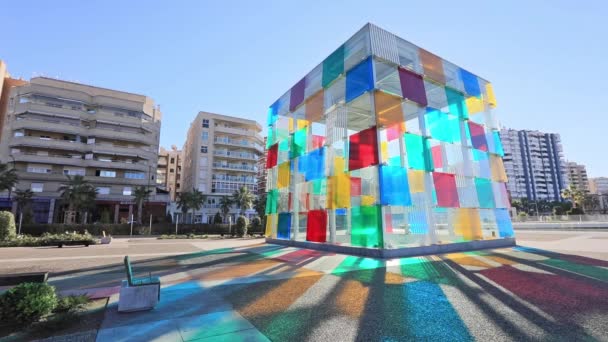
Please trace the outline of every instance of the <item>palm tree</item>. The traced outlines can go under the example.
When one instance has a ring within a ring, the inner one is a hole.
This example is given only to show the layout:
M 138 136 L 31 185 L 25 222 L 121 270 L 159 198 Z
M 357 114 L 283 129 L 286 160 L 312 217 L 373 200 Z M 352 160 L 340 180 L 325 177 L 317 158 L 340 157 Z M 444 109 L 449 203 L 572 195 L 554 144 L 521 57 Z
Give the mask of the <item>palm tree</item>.
M 141 225 L 142 221 L 142 217 L 143 203 L 148 200 L 149 195 L 152 191 L 148 189 L 144 186 L 139 186 L 134 189 L 133 195 L 134 199 L 134 200 L 137 205 L 138 211 L 138 221 Z
M 585 196 L 584 192 L 576 188 L 572 185 L 571 185 L 567 188 L 562 190 L 561 193 L 561 197 L 572 202 L 574 207 L 577 208 L 580 206 L 584 205 Z M 581 209 L 584 211 L 584 208 Z
M 257 197 L 254 201 L 253 206 L 256 211 L 257 215 L 261 218 L 265 217 L 265 212 L 267 196 L 266 194 L 262 194 L 257 196 Z
M 25 212 L 30 214 L 31 208 L 31 204 L 33 200 L 34 193 L 29 189 L 25 189 L 27 190 L 16 190 L 15 193 L 15 198 L 17 205 L 17 210 L 18 214 L 21 214 Z
M 231 199 L 227 196 L 225 196 L 220 199 L 220 208 L 224 221 L 227 222 L 227 218 L 230 211 L 233 203 Z
M 240 210 L 240 215 L 244 214 L 245 210 L 250 209 L 252 206 L 255 196 L 251 193 L 247 187 L 242 186 L 233 193 L 232 198 L 233 203 L 237 205 Z
M 76 175 L 72 177 L 70 175 L 66 175 L 68 183 L 63 185 L 58 189 L 61 194 L 61 200 L 69 205 L 67 210 L 82 214 L 95 206 L 95 201 L 97 193 L 97 189 L 87 181 L 80 175 Z M 81 215 L 81 218 L 84 224 L 84 215 Z
M 200 191 L 196 189 L 194 189 L 190 192 L 189 201 L 189 208 L 192 209 L 192 216 L 194 219 L 195 212 L 199 210 L 203 206 L 206 199 L 206 196 Z
M 189 210 L 190 201 L 190 197 L 191 193 L 189 192 L 182 192 L 178 194 L 177 205 L 177 209 L 179 209 L 182 213 L 182 223 L 184 223 L 185 216 Z
M 8 169 L 8 164 L 0 163 L 0 191 L 8 190 L 9 194 L 9 200 L 11 197 L 11 192 L 14 187 L 18 182 L 18 176 L 16 171 L 14 167 Z

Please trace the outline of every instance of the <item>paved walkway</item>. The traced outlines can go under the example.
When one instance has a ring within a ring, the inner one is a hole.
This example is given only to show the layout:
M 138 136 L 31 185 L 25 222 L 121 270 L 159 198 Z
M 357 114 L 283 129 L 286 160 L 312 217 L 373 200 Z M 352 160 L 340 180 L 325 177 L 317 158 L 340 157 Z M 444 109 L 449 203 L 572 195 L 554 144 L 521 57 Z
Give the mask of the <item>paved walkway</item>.
M 16 258 L 0 250 L 0 272 L 10 272 L 11 268 L 46 267 L 37 259 L 54 258 L 47 266 L 56 269 L 49 281 L 63 292 L 87 292 L 94 296 L 110 296 L 110 302 L 97 341 L 268 341 L 336 341 L 423 340 L 452 341 L 605 340 L 608 336 L 608 261 L 523 247 L 423 257 L 383 260 L 331 254 L 288 247 L 265 244 L 260 240 L 174 241 L 138 240 L 133 242 L 115 241 L 112 245 L 47 251 L 30 249 Z M 122 255 L 138 255 L 133 262 L 134 271 L 160 276 L 163 284 L 160 304 L 152 311 L 126 314 L 117 313 L 117 286 L 124 277 Z M 543 237 L 539 235 L 521 235 L 522 241 L 558 244 L 560 240 L 573 239 L 577 236 L 550 234 Z M 595 253 L 593 244 L 580 243 L 582 253 Z M 102 255 L 99 259 L 81 258 L 94 252 Z

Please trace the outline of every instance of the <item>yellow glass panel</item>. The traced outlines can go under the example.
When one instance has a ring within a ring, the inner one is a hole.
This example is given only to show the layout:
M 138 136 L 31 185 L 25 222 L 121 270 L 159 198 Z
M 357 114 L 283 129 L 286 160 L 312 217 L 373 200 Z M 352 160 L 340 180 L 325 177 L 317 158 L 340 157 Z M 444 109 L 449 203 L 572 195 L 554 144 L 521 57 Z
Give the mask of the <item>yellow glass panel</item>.
M 328 177 L 328 185 L 327 183 L 330 200 L 328 204 L 330 209 L 345 208 L 350 208 L 351 205 L 350 200 L 350 177 L 348 173 L 341 172 L 335 176 Z
M 346 168 L 345 162 L 345 158 L 343 157 L 339 157 L 339 156 L 334 158 L 334 166 L 333 175 L 337 175 L 345 172 L 346 171 L 345 166 Z
M 487 101 L 491 107 L 496 107 L 497 105 L 497 104 L 494 92 L 493 87 L 491 83 L 487 83 L 486 85 L 486 89 Z
M 424 180 L 424 175 L 425 171 L 419 170 L 408 170 L 408 178 L 410 190 L 411 193 L 421 193 L 425 191 Z
M 370 196 L 364 195 L 362 196 L 361 197 L 361 206 L 370 206 L 375 204 L 376 203 L 376 199 L 374 196 Z
M 496 155 L 490 154 L 491 177 L 493 181 L 502 182 L 507 182 L 507 177 L 504 166 L 503 161 L 501 157 Z
M 308 127 L 309 123 L 307 120 L 297 120 L 297 128 L 300 129 L 306 127 Z
M 277 214 L 269 214 L 271 215 L 267 215 L 266 227 L 265 232 L 265 236 L 268 237 L 276 238 L 276 224 Z
M 295 132 L 294 121 L 292 118 L 288 118 L 289 122 L 289 132 L 291 133 Z
M 384 161 L 388 161 L 389 157 L 388 148 L 388 143 L 387 141 L 383 141 L 382 143 L 381 141 L 381 159 L 384 163 Z
M 459 208 L 455 209 L 454 226 L 455 234 L 463 236 L 464 240 L 469 240 L 482 239 L 481 227 L 481 223 L 479 214 L 478 209 L 470 208 Z
M 469 114 L 473 114 L 484 111 L 484 105 L 483 100 L 480 99 L 476 97 L 470 97 L 465 100 L 465 101 L 467 108 Z
M 324 109 L 324 94 L 323 89 L 315 94 L 309 97 L 306 102 L 305 113 L 306 120 L 313 122 L 318 122 L 322 120 Z
M 423 66 L 425 76 L 429 77 L 434 80 L 444 84 L 446 83 L 443 67 L 443 62 L 441 58 L 423 49 L 420 49 L 419 52 L 420 59 Z
M 290 182 L 290 162 L 286 162 L 281 164 L 278 166 L 278 177 L 277 188 L 281 188 L 288 187 Z

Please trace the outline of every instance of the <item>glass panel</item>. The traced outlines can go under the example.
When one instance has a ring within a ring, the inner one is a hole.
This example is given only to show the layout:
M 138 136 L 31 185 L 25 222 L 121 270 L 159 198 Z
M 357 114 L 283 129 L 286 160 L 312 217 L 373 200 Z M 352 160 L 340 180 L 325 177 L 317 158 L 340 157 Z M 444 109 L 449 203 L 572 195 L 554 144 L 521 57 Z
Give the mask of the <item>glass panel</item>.
M 323 88 L 326 88 L 344 72 L 344 46 L 342 45 L 335 51 L 323 61 L 323 67 L 322 84 Z
M 289 110 L 293 112 L 304 100 L 305 89 L 305 85 L 306 79 L 304 78 L 297 83 L 292 87 L 290 97 L 290 103 Z
M 290 151 L 290 159 L 304 155 L 306 151 L 307 132 L 307 128 L 305 127 L 298 130 L 293 134 L 291 147 Z
M 427 106 L 428 102 L 427 101 L 423 78 L 421 76 L 403 68 L 399 68 L 399 74 L 401 93 L 404 98 L 415 102 L 422 106 Z
M 449 88 L 445 88 L 447 100 L 448 104 L 449 112 L 450 113 L 457 116 L 462 119 L 468 119 L 468 108 L 465 104 L 465 98 L 461 93 Z
M 407 153 L 408 166 L 411 168 L 420 170 L 433 171 L 429 144 L 427 139 L 421 136 L 413 134 L 407 133 L 405 135 L 405 146 Z
M 376 78 L 376 88 L 395 95 L 401 96 L 401 88 L 399 78 L 399 73 L 397 68 L 394 64 L 390 64 L 379 60 L 374 60 L 375 68 L 374 70 Z
M 478 195 L 479 207 L 482 208 L 495 208 L 493 189 L 490 180 L 483 178 L 475 178 L 476 191 Z
M 325 166 L 324 165 L 325 153 L 325 148 L 320 148 L 309 153 L 306 157 L 306 175 L 305 177 L 306 181 L 322 178 L 324 177 Z
M 461 76 L 464 86 L 465 92 L 470 95 L 478 97 L 481 96 L 481 91 L 478 79 L 475 75 L 463 69 L 460 69 L 460 72 Z
M 266 169 L 271 168 L 277 165 L 278 149 L 278 144 L 275 144 L 268 149 L 268 153 L 266 163 Z
M 514 234 L 512 225 L 508 210 L 504 209 L 496 209 L 494 213 L 495 213 L 496 221 L 498 226 L 499 234 L 500 238 L 507 238 L 514 237 Z
M 280 188 L 289 187 L 290 177 L 290 162 L 286 162 L 281 164 L 278 166 L 278 177 L 277 188 Z
M 435 172 L 433 174 L 433 180 L 436 193 L 436 202 L 439 207 L 459 207 L 459 202 L 457 189 L 455 179 L 455 175 L 451 174 Z
M 394 166 L 380 165 L 380 175 L 379 179 L 381 204 L 386 205 L 396 205 L 409 206 L 412 204 L 410 196 L 407 173 L 405 169 L 399 166 Z
M 402 39 L 397 37 L 397 46 L 400 64 L 400 65 L 417 73 L 422 75 L 422 67 L 420 62 L 419 53 L 419 48 L 413 44 L 410 43 Z
M 318 122 L 322 120 L 324 112 L 324 91 L 320 91 L 308 98 L 306 102 L 305 112 L 305 116 L 306 120 L 313 122 Z
M 369 31 L 365 28 L 358 32 L 352 37 L 344 44 L 344 66 L 345 70 L 349 70 L 353 67 L 358 64 L 363 60 L 370 56 L 371 52 L 370 44 Z
M 387 127 L 402 123 L 404 120 L 403 112 L 401 106 L 402 98 L 387 94 L 381 91 L 377 91 L 374 93 L 375 105 L 376 119 L 379 127 Z
M 454 234 L 461 236 L 467 241 L 478 239 L 482 239 L 481 226 L 481 222 L 479 212 L 477 209 L 467 208 L 461 208 L 457 209 L 452 209 L 451 214 L 452 222 L 451 223 L 454 228 Z
M 370 57 L 359 64 L 346 73 L 346 95 L 345 99 L 347 103 L 358 97 L 364 93 L 374 88 L 373 75 L 372 61 L 371 57 Z
M 443 70 L 443 63 L 441 58 L 423 49 L 419 49 L 419 54 L 420 58 L 423 68 L 425 76 L 426 76 L 444 85 L 446 82 Z
M 383 246 L 381 216 L 380 206 L 361 206 L 351 208 L 351 224 L 352 228 L 351 237 L 351 245 L 356 246 L 378 248 L 382 248 Z
M 291 213 L 279 213 L 278 217 L 277 238 L 280 239 L 290 239 L 291 221 Z
M 306 241 L 321 242 L 326 242 L 327 222 L 327 212 L 324 210 L 312 210 L 308 212 L 307 222 L 306 237 Z
M 372 165 L 378 165 L 378 147 L 376 127 L 372 127 L 354 134 L 349 137 L 349 170 L 354 170 L 366 167 Z

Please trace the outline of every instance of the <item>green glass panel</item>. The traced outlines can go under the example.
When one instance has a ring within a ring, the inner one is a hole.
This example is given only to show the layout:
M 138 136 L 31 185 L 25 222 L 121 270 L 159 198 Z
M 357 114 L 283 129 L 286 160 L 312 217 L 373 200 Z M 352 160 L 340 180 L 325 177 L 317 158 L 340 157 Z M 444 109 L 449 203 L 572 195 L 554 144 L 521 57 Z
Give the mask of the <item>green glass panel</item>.
M 330 84 L 344 72 L 344 46 L 342 45 L 335 51 L 323 61 L 322 85 L 325 89 Z
M 289 142 L 288 140 L 284 140 L 279 142 L 279 151 L 289 151 Z
M 275 139 L 276 137 L 274 131 L 274 127 L 269 127 L 268 132 L 266 147 L 266 148 L 270 148 L 276 142 Z
M 481 178 L 475 178 L 476 191 L 478 195 L 479 207 L 482 208 L 493 208 L 495 207 L 493 191 L 491 181 L 487 179 Z
M 351 225 L 352 229 L 351 234 L 351 244 L 354 246 L 378 248 L 383 248 L 383 242 L 381 218 L 381 207 L 376 205 L 377 206 L 363 206 L 351 208 Z
M 459 92 L 446 87 L 445 90 L 449 108 L 450 113 L 457 116 L 462 119 L 468 119 L 468 111 L 465 103 L 465 99 L 463 95 Z
M 322 179 L 317 179 L 312 181 L 312 188 L 313 194 L 318 195 L 325 195 L 327 192 L 326 179 L 324 178 Z
M 304 155 L 306 150 L 307 130 L 306 126 L 303 128 L 298 130 L 293 134 L 291 147 L 290 154 L 290 159 L 292 159 Z
M 275 190 L 270 190 L 267 194 L 267 199 L 265 211 L 266 214 L 273 214 L 277 213 L 277 207 L 278 199 L 279 195 L 278 190 L 274 189 Z
M 407 133 L 405 135 L 405 146 L 407 153 L 408 163 L 409 167 L 413 169 L 429 171 L 433 171 L 432 162 L 429 145 L 428 139 L 418 135 Z

